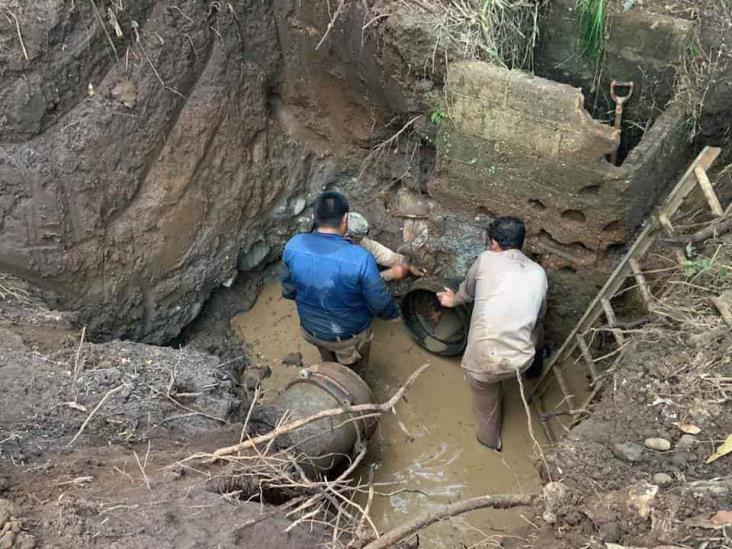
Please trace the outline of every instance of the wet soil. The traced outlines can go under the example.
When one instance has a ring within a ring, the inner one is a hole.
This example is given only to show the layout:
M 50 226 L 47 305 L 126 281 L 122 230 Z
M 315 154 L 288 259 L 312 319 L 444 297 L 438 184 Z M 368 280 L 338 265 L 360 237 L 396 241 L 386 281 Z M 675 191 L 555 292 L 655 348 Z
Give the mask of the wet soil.
M 397 414 L 383 417 L 370 444 L 366 464 L 358 473 L 365 479 L 371 466 L 375 470 L 374 480 L 383 494 L 375 499 L 371 512 L 378 528 L 389 529 L 416 515 L 446 503 L 473 496 L 497 493 L 535 492 L 540 490 L 540 482 L 533 461 L 532 442 L 527 432 L 526 417 L 516 384 L 507 384 L 503 436 L 504 448 L 501 454 L 488 450 L 477 442 L 469 392 L 457 359 L 446 359 L 431 354 L 417 346 L 401 322 L 377 322 L 373 325 L 375 333 L 370 368 L 363 374 L 378 401 L 386 400 L 418 366 L 426 362 L 432 364 L 407 395 L 407 401 L 398 406 Z M 232 324 L 242 339 L 246 340 L 258 363 L 270 365 L 273 373 L 264 383 L 264 401 L 271 401 L 286 384 L 297 375 L 297 367 L 284 365 L 281 360 L 292 353 L 301 353 L 304 365 L 319 362 L 317 350 L 300 337 L 298 318 L 294 303 L 281 298 L 279 284 L 271 283 L 265 286 L 252 310 L 234 317 Z M 521 510 L 505 511 L 480 511 L 430 527 L 420 537 L 423 548 L 449 548 L 495 539 L 527 524 Z

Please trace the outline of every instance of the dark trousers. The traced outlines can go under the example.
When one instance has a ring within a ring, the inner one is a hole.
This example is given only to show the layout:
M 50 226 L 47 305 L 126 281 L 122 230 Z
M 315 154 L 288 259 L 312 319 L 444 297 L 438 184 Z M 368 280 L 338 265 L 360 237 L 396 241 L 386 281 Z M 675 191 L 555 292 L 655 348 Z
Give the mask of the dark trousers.
M 501 381 L 493 382 L 485 382 L 479 381 L 466 374 L 465 378 L 471 390 L 473 401 L 473 408 L 477 423 L 477 439 L 483 444 L 491 448 L 498 449 L 500 445 L 500 440 L 502 421 L 502 394 Z

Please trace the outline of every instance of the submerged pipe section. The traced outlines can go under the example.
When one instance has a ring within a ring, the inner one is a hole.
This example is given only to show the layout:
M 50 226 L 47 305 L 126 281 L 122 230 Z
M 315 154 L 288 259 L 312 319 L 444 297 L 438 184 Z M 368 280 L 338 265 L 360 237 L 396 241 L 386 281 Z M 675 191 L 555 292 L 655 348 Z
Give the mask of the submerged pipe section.
M 365 381 L 349 368 L 337 363 L 326 362 L 301 370 L 299 377 L 288 385 L 277 403 L 280 408 L 289 412 L 292 420 L 304 418 L 325 410 L 356 405 L 373 403 L 372 393 Z M 368 441 L 375 429 L 378 420 L 374 417 L 360 418 L 358 414 L 345 414 L 335 417 L 322 419 L 308 424 L 289 434 L 290 444 L 296 453 L 298 463 L 308 476 L 322 474 L 337 466 L 343 459 L 350 455 L 356 443 Z
M 407 329 L 416 343 L 430 352 L 443 356 L 455 356 L 460 354 L 466 349 L 470 318 L 470 309 L 465 306 L 458 306 L 454 308 L 446 308 L 441 306 L 436 294 L 447 287 L 457 291 L 457 284 L 437 278 L 424 278 L 415 282 L 406 293 L 401 303 L 402 315 Z

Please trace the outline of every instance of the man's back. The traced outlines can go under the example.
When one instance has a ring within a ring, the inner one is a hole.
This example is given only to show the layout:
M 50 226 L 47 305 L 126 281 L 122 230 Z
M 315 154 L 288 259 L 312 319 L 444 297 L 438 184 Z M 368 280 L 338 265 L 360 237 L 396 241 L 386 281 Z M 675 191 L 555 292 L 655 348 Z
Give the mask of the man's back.
M 503 373 L 522 368 L 530 363 L 535 353 L 537 319 L 543 314 L 547 288 L 546 274 L 540 266 L 529 259 L 519 250 L 512 249 L 500 252 L 485 251 L 477 260 L 474 275 L 474 306 L 467 350 L 463 365 L 477 377 L 489 370 L 493 374 Z
M 313 232 L 294 236 L 287 244 L 283 257 L 283 295 L 296 301 L 302 326 L 309 333 L 318 338 L 329 341 L 349 338 L 369 328 L 373 317 L 394 318 L 399 314 L 397 307 L 383 285 L 374 258 L 364 249 L 347 241 L 343 236 L 337 234 Z

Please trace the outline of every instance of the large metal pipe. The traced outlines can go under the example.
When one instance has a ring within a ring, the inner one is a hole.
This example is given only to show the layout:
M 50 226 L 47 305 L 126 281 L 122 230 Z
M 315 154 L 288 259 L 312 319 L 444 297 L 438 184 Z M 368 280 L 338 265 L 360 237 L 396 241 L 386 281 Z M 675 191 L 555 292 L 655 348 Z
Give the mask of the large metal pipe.
M 339 408 L 345 405 L 353 405 L 373 403 L 372 393 L 365 381 L 349 368 L 340 364 L 327 362 L 301 370 L 299 377 L 288 385 L 276 404 L 290 413 L 290 419 L 304 418 L 328 409 Z M 334 467 L 352 452 L 355 445 L 360 441 L 364 442 L 373 434 L 377 421 L 374 417 L 359 419 L 358 414 L 347 414 L 323 419 L 308 424 L 289 434 L 290 442 L 296 453 L 299 464 L 308 475 L 316 475 L 326 472 Z

